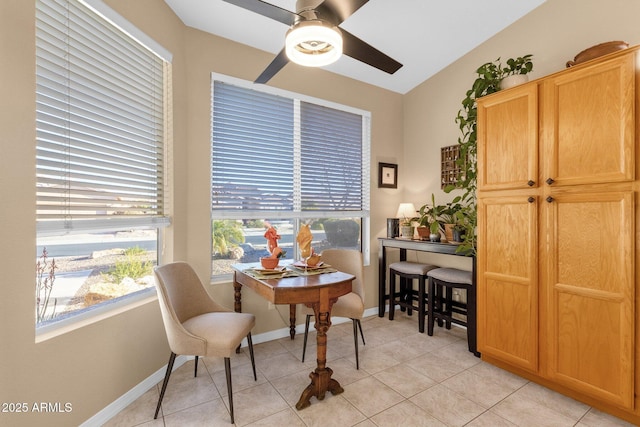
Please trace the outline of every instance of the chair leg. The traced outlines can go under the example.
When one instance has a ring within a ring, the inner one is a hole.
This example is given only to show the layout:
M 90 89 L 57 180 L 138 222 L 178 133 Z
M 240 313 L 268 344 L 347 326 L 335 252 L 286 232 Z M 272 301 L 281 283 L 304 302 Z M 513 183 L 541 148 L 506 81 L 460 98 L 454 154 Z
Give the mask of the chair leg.
M 197 377 L 198 364 L 199 356 L 196 355 L 195 358 L 195 364 L 194 373 L 194 377 Z
M 439 314 L 443 314 L 445 309 L 444 304 L 444 296 L 443 294 L 444 290 L 442 285 L 435 279 L 433 279 L 434 283 L 434 297 L 435 311 Z M 438 326 L 441 327 L 445 324 L 441 316 L 438 316 L 437 319 Z
M 451 319 L 451 318 L 453 314 L 452 308 L 453 294 L 453 289 L 449 286 L 445 286 L 445 297 L 446 311 L 444 308 L 443 311 L 447 316 L 447 319 Z M 451 320 L 446 320 L 445 327 L 446 325 L 446 329 L 450 330 L 452 324 Z
M 234 412 L 233 405 L 232 388 L 231 369 L 230 362 L 230 358 L 225 357 L 225 368 L 227 387 L 229 402 L 230 413 L 231 419 L 231 424 L 234 424 Z
M 406 297 L 407 293 L 406 291 L 407 287 L 406 280 L 405 278 L 401 276 L 399 280 L 399 301 L 404 304 L 401 304 L 400 307 L 401 312 L 405 312 L 407 310 L 406 303 Z
M 251 333 L 249 332 L 247 336 L 248 345 L 250 353 L 250 357 L 252 365 L 253 371 L 254 381 L 257 381 L 256 369 L 255 364 L 253 346 Z
M 310 322 L 311 315 L 306 315 L 305 330 L 303 343 L 303 347 L 302 362 L 304 362 L 305 358 L 306 349 L 308 333 Z
M 358 371 L 359 369 L 359 361 L 358 340 L 358 319 L 352 319 L 353 328 L 354 340 L 355 351 L 356 363 L 356 367 Z
M 361 340 L 362 338 L 363 345 L 367 345 L 366 344 L 363 333 L 360 319 L 356 319 L 360 332 Z
M 418 300 L 419 332 L 424 334 L 425 326 L 425 319 L 426 315 L 425 306 L 425 276 L 421 275 L 419 279 Z
M 435 298 L 436 300 L 435 286 L 433 278 L 429 277 L 428 280 L 428 290 L 427 292 L 429 296 L 428 299 L 428 305 L 427 312 L 428 310 L 427 328 L 427 332 L 429 336 L 433 335 L 434 324 L 435 308 Z
M 412 316 L 413 311 L 412 306 L 413 308 L 413 279 L 405 278 L 401 278 L 401 281 L 404 281 L 405 285 L 404 286 L 404 295 L 400 298 L 406 305 L 406 311 L 409 316 Z
M 392 269 L 389 274 L 390 274 L 389 281 L 390 292 L 389 303 L 389 320 L 394 320 L 395 308 L 395 295 L 396 295 L 395 291 L 396 281 L 395 273 Z
M 165 392 L 172 370 L 175 361 L 176 355 L 175 353 L 171 352 L 170 358 L 168 363 L 166 372 L 162 387 L 157 406 L 154 417 L 154 419 L 158 419 L 157 418 L 161 405 Z

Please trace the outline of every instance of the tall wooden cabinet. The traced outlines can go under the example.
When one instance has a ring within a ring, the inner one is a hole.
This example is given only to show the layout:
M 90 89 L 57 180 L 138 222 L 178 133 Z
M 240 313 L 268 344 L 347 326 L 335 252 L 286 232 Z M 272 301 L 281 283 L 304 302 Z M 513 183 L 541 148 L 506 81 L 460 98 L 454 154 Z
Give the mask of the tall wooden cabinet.
M 478 337 L 483 355 L 490 355 L 531 372 L 537 372 L 539 355 L 538 344 L 538 211 L 537 194 L 538 168 L 538 90 L 536 84 L 527 84 L 480 100 L 478 107 L 478 217 L 479 221 L 478 234 Z
M 637 128 L 639 83 L 638 48 L 632 48 L 481 99 L 478 104 L 478 345 L 484 358 L 575 397 L 640 423 L 640 406 L 635 398 L 640 368 L 636 326 L 638 319 L 636 253 L 639 241 L 636 231 L 638 220 L 638 132 Z

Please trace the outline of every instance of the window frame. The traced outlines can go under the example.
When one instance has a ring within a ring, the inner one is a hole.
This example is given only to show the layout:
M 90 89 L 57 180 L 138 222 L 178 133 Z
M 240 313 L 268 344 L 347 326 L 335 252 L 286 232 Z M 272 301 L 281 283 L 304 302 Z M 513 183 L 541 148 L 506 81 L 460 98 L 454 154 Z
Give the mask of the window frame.
M 214 82 L 218 81 L 248 89 L 254 90 L 277 96 L 281 96 L 293 99 L 295 103 L 306 102 L 362 116 L 362 211 L 331 211 L 331 218 L 360 218 L 361 222 L 360 238 L 364 264 L 366 266 L 370 265 L 370 245 L 371 241 L 370 232 L 371 213 L 370 209 L 371 191 L 370 177 L 371 173 L 371 113 L 368 111 L 326 100 L 274 87 L 256 83 L 220 73 L 211 72 L 211 125 L 210 152 L 212 156 L 213 136 L 213 100 Z M 326 211 L 266 211 L 262 212 L 244 211 L 214 210 L 210 208 L 210 224 L 215 220 L 244 219 L 264 219 L 266 213 L 270 219 L 292 219 L 295 223 L 295 231 L 304 219 L 313 219 L 326 216 Z M 212 283 L 225 282 L 231 279 L 232 273 L 216 275 L 211 274 Z M 209 195 L 212 191 L 213 170 L 209 167 Z M 297 244 L 294 239 L 294 253 L 297 253 Z M 211 196 L 209 202 L 211 208 Z M 210 243 L 210 251 L 213 251 Z

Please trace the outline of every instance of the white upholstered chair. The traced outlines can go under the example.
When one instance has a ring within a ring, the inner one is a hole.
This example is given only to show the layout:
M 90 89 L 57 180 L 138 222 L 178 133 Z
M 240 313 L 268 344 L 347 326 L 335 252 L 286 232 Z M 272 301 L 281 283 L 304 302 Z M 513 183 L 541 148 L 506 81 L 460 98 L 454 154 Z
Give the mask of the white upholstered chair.
M 231 421 L 233 425 L 234 419 L 230 363 L 230 358 L 245 336 L 247 338 L 253 370 L 254 380 L 257 380 L 251 335 L 251 330 L 255 324 L 255 316 L 248 313 L 236 313 L 215 302 L 208 294 L 194 270 L 186 262 L 176 262 L 154 268 L 160 306 L 171 353 L 154 417 L 157 418 L 173 366 L 176 355 L 195 355 L 195 365 L 194 376 L 197 376 L 198 357 L 224 357 Z
M 366 344 L 364 338 L 360 319 L 362 318 L 364 310 L 364 303 L 365 293 L 363 283 L 364 274 L 362 253 L 360 251 L 347 249 L 326 249 L 321 254 L 321 260 L 340 271 L 356 276 L 352 283 L 352 292 L 340 297 L 331 310 L 331 317 L 343 317 L 350 318 L 353 324 L 353 328 L 356 362 L 357 369 L 359 369 L 358 340 L 358 329 L 364 346 Z M 303 306 L 303 314 L 306 314 L 305 331 L 304 338 L 302 360 L 304 363 L 310 319 L 314 314 L 313 309 Z

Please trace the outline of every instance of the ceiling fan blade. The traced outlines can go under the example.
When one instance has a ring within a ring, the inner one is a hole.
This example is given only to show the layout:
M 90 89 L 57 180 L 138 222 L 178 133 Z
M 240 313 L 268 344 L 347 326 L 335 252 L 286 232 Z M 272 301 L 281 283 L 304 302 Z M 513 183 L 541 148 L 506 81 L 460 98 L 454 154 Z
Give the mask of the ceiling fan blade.
M 232 4 L 253 12 L 270 18 L 280 22 L 289 26 L 293 25 L 297 16 L 296 14 L 290 11 L 260 0 L 222 0 L 228 3 Z
M 390 74 L 394 73 L 403 66 L 403 65 L 357 37 L 345 30 L 341 28 L 343 42 L 343 53 L 355 59 L 365 63 Z
M 263 84 L 267 82 L 285 66 L 289 61 L 284 48 L 280 52 L 255 81 L 255 83 Z
M 370 0 L 353 0 L 349 1 L 339 0 L 324 0 L 315 10 L 319 16 L 329 16 L 333 17 L 334 24 L 338 25 L 344 21 L 361 7 Z

